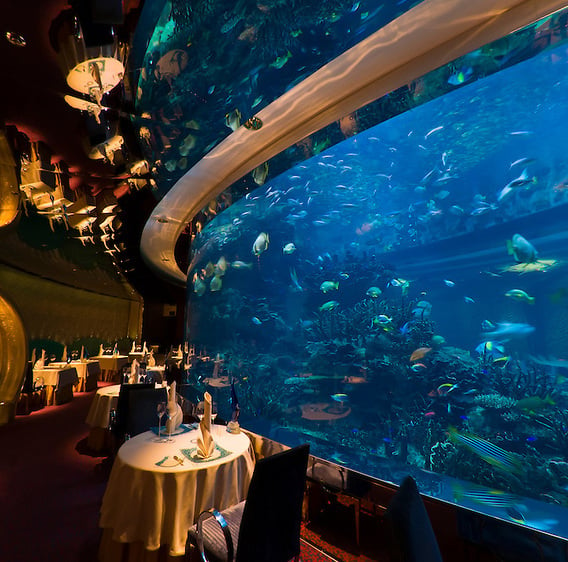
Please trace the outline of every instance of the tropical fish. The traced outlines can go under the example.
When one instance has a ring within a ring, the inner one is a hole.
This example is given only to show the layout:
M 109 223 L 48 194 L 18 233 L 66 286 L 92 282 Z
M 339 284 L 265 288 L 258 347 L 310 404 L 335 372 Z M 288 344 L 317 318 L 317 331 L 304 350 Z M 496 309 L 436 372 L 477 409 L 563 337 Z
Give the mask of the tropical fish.
M 411 362 L 417 361 L 421 359 L 430 352 L 432 351 L 432 347 L 421 347 L 412 352 L 412 353 L 409 360 Z
M 255 316 L 251 318 L 252 323 L 256 325 L 261 325 L 262 323 L 262 321 L 257 317 Z
M 449 77 L 447 81 L 450 85 L 457 86 L 461 85 L 468 81 L 472 78 L 473 74 L 473 69 L 470 67 L 463 67 L 463 68 L 454 73 Z
M 297 247 L 293 244 L 295 243 L 290 242 L 283 247 L 283 253 L 287 255 L 289 255 L 296 251 Z
M 222 286 L 222 278 L 218 276 L 214 276 L 211 280 L 209 287 L 212 292 L 215 292 L 221 290 Z
M 483 320 L 481 324 L 482 331 L 483 330 L 491 330 L 495 328 L 495 324 L 492 322 L 488 320 Z
M 320 286 L 320 290 L 324 293 L 326 293 L 333 290 L 338 290 L 339 286 L 339 282 L 328 281 L 324 281 Z
M 564 359 L 556 358 L 547 358 L 539 356 L 532 356 L 532 355 L 528 357 L 534 362 L 538 364 L 553 367 L 568 368 L 568 360 Z
M 268 233 L 261 232 L 257 237 L 253 245 L 252 252 L 254 255 L 258 256 L 268 249 L 269 243 L 269 237 Z
M 238 260 L 231 263 L 231 267 L 238 270 L 245 269 L 252 269 L 253 265 L 252 263 L 248 263 L 241 261 Z
M 511 240 L 507 242 L 507 250 L 509 255 L 513 255 L 515 259 L 519 263 L 531 263 L 537 261 L 537 252 L 533 245 L 522 236 L 519 234 L 514 234 Z
M 202 296 L 206 291 L 207 287 L 206 285 L 200 277 L 196 274 L 194 275 L 193 284 L 193 289 L 195 293 L 199 296 Z
M 506 296 L 520 302 L 525 302 L 530 304 L 534 304 L 535 298 L 530 296 L 524 291 L 520 289 L 511 289 L 505 293 L 505 297 Z
M 494 359 L 499 358 L 504 356 L 505 352 L 504 346 L 496 342 L 492 341 L 484 341 L 478 345 L 474 350 L 485 358 Z
M 458 384 L 454 383 L 443 383 L 438 386 L 436 390 L 438 395 L 440 396 L 444 396 L 454 390 L 458 387 Z
M 215 275 L 220 277 L 224 275 L 229 265 L 224 256 L 221 256 L 218 261 L 215 265 L 215 269 L 214 273 Z
M 292 56 L 291 52 L 288 50 L 285 55 L 280 56 L 275 59 L 269 66 L 273 68 L 279 69 L 283 67 L 288 61 Z
M 226 126 L 235 131 L 240 127 L 242 115 L 239 109 L 235 109 L 229 113 L 225 114 L 225 122 Z
M 497 508 L 506 508 L 519 503 L 519 498 L 507 492 L 494 489 L 487 489 L 472 485 L 465 485 L 460 482 L 454 481 L 451 486 L 454 498 L 457 501 L 465 499 L 484 505 Z
M 518 165 L 527 165 L 532 163 L 536 160 L 533 158 L 524 157 L 516 160 L 511 163 L 510 168 L 510 169 Z
M 263 185 L 265 182 L 268 175 L 269 167 L 268 162 L 264 162 L 264 163 L 257 167 L 252 170 L 252 175 L 254 182 L 258 185 Z
M 319 308 L 320 311 L 332 311 L 336 309 L 339 305 L 339 302 L 335 301 L 327 301 L 326 303 L 322 304 Z
M 425 364 L 421 363 L 416 363 L 411 366 L 411 370 L 414 372 L 419 372 L 423 370 L 427 369 L 427 367 Z
M 475 300 L 471 297 L 467 296 L 464 296 L 464 302 L 470 304 L 475 304 Z
M 481 336 L 490 340 L 501 341 L 499 342 L 526 337 L 535 331 L 534 327 L 525 323 L 502 323 L 497 323 L 495 330 L 484 332 Z
M 488 463 L 498 468 L 507 472 L 520 473 L 522 469 L 521 459 L 516 455 L 488 441 L 473 434 L 465 433 L 459 433 L 455 427 L 449 427 L 448 434 L 451 440 L 466 447 Z
M 447 279 L 444 279 L 444 284 L 449 287 L 453 287 L 455 286 L 455 282 L 452 281 Z
M 372 298 L 376 298 L 381 295 L 382 292 L 380 288 L 373 286 L 366 291 L 366 295 Z
M 290 275 L 292 283 L 292 287 L 293 291 L 298 292 L 302 292 L 303 290 L 302 286 L 299 283 L 297 275 L 295 268 L 290 268 Z
M 392 321 L 392 317 L 389 317 L 383 314 L 374 317 L 371 322 L 371 326 L 379 325 L 384 326 L 390 324 Z
M 427 301 L 419 301 L 416 306 L 412 311 L 413 316 L 422 320 L 429 317 L 431 313 L 432 309 L 432 304 Z
M 533 411 L 546 408 L 556 404 L 548 394 L 544 399 L 538 396 L 534 396 L 521 399 L 517 401 L 516 406 L 518 408 L 530 411 Z
M 349 398 L 347 394 L 342 393 L 338 393 L 330 396 L 333 400 L 338 402 L 343 403 L 349 400 Z

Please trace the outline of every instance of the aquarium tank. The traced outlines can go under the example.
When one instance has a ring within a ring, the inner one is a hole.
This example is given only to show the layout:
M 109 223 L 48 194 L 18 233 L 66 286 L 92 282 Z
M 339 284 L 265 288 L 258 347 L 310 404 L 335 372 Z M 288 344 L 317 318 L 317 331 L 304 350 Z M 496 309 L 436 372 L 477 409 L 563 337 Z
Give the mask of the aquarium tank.
M 565 12 L 560 12 L 433 71 L 297 143 L 226 190 L 187 228 L 191 235 L 188 276 L 186 338 L 191 360 L 184 379 L 200 393 L 209 391 L 218 404 L 220 417 L 231 419 L 238 401 L 241 425 L 288 444 L 309 441 L 313 455 L 398 485 L 407 473 L 417 477 L 421 492 L 498 518 L 568 538 L 568 254 L 566 222 L 568 203 L 567 117 L 568 53 Z M 352 3 L 329 14 L 330 3 L 290 24 L 281 12 L 286 50 L 273 49 L 274 33 L 261 9 L 231 17 L 221 9 L 194 13 L 186 19 L 177 1 L 165 9 L 144 57 L 137 96 L 140 109 L 161 107 L 162 125 L 141 124 L 149 157 L 158 158 L 163 191 L 238 124 L 345 49 L 397 16 L 371 3 Z M 198 39 L 205 32 L 231 63 L 233 76 Z M 161 128 L 177 127 L 176 141 L 162 141 Z M 241 51 L 229 50 L 230 38 L 240 41 Z M 307 36 L 311 59 L 299 46 Z M 414 5 L 399 1 L 400 11 Z M 257 57 L 243 57 L 246 48 Z M 192 44 L 199 56 L 192 61 Z

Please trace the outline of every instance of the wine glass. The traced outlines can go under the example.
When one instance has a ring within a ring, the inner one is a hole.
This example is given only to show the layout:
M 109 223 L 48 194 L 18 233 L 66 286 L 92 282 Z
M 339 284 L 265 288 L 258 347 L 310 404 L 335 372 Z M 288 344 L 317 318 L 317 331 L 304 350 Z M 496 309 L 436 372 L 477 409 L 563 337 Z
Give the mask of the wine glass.
M 201 422 L 204 416 L 204 403 L 205 402 L 201 401 L 196 405 L 195 412 L 195 413 Z
M 173 441 L 171 436 L 172 432 L 172 428 L 173 424 L 172 423 L 168 423 L 170 424 L 167 424 L 168 436 L 167 441 L 169 442 Z M 166 408 L 166 418 L 167 420 L 171 420 L 171 417 L 169 409 Z
M 157 405 L 157 414 L 159 419 L 158 438 L 160 438 L 161 434 L 161 420 L 163 416 L 166 412 L 167 410 L 166 406 L 166 402 L 159 402 Z

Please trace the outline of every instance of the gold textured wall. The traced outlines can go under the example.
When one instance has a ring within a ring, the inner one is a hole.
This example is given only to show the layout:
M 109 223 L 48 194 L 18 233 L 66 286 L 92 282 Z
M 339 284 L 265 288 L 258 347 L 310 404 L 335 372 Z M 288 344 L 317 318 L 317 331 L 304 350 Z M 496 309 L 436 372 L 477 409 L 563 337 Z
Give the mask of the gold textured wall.
M 89 337 L 98 338 L 110 342 L 125 338 L 135 339 L 140 336 L 142 312 L 142 299 L 135 292 L 131 299 L 104 295 L 55 282 L 8 267 L 0 265 L 0 291 L 11 299 L 20 313 L 29 339 L 49 339 L 64 344 L 69 344 L 78 339 Z

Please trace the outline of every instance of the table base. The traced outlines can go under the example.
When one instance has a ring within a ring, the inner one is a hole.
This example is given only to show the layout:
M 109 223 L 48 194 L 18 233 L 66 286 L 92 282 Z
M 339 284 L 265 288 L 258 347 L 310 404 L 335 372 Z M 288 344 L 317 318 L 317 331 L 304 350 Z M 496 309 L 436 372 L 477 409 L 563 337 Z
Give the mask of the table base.
M 184 562 L 184 555 L 178 556 L 171 556 L 169 553 L 169 545 L 163 545 L 157 550 L 152 551 L 145 549 L 142 541 L 131 543 L 122 543 L 112 539 L 112 529 L 106 528 L 102 530 L 102 535 L 99 547 L 99 553 L 98 557 L 99 561 L 110 562 Z
M 45 386 L 46 396 L 46 404 L 47 406 L 64 404 L 72 400 L 73 396 L 73 385 L 70 384 L 56 388 L 55 386 L 47 385 Z

